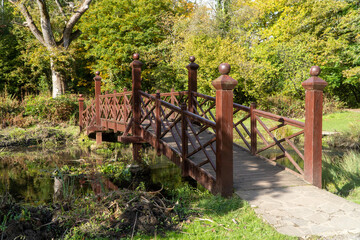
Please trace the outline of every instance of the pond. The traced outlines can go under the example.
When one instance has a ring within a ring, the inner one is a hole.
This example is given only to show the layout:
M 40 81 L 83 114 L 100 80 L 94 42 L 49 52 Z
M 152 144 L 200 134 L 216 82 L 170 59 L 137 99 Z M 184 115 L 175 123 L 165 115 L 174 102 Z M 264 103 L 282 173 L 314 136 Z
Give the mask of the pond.
M 113 190 L 118 188 L 118 186 L 135 187 L 139 184 L 132 181 L 131 176 L 135 176 L 140 181 L 144 182 L 147 188 L 156 190 L 161 188 L 164 183 L 168 189 L 173 189 L 183 184 L 180 169 L 175 165 L 164 157 L 158 157 L 154 151 L 149 147 L 144 150 L 144 160 L 146 167 L 145 171 L 142 167 L 131 164 L 131 147 L 125 147 L 104 153 L 103 150 L 97 151 L 92 151 L 84 150 L 76 146 L 65 149 L 57 149 L 53 151 L 44 150 L 40 148 L 22 148 L 12 149 L 8 151 L 2 150 L 0 157 L 0 193 L 10 193 L 13 198 L 18 202 L 28 203 L 34 205 L 47 204 L 53 202 L 53 200 L 59 200 L 67 194 L 83 195 L 92 194 L 98 194 L 104 191 Z M 120 170 L 121 174 L 115 172 Z

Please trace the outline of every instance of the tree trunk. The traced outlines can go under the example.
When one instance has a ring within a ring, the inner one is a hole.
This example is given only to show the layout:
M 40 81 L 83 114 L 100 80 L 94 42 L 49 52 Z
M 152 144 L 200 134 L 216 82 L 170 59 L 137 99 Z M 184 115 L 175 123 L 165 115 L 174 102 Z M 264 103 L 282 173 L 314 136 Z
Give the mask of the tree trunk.
M 56 70 L 56 66 L 54 64 L 53 59 L 50 59 L 51 68 L 52 82 L 53 87 L 52 88 L 52 97 L 55 98 L 65 93 L 65 76 L 60 72 Z

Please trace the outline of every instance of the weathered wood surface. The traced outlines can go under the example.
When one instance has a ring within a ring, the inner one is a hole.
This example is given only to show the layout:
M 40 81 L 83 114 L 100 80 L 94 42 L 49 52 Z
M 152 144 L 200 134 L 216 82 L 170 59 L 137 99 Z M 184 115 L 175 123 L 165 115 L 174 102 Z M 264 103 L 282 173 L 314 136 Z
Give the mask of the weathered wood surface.
M 260 157 L 251 155 L 247 150 L 235 144 L 233 146 L 233 157 L 234 161 L 233 164 L 234 168 L 233 172 L 234 180 L 234 192 L 240 190 L 244 191 L 248 190 L 273 188 L 297 186 L 309 185 L 307 182 L 273 163 Z M 178 148 L 170 133 L 166 134 L 161 140 L 171 148 L 178 152 L 182 152 Z M 207 159 L 204 153 L 200 151 L 188 159 L 195 164 L 199 164 Z M 199 135 L 199 137 L 202 143 L 205 143 L 214 137 L 214 134 L 207 131 L 205 131 Z M 207 163 L 200 167 L 215 179 L 216 179 L 216 174 L 210 163 Z M 214 153 L 211 151 L 206 152 L 210 155 L 212 159 L 215 159 Z M 189 152 L 193 151 L 193 148 L 189 142 L 188 147 Z M 154 134 L 153 129 L 149 128 L 150 133 Z M 216 144 L 213 143 L 214 149 Z M 216 162 L 214 162 L 214 163 L 216 167 Z

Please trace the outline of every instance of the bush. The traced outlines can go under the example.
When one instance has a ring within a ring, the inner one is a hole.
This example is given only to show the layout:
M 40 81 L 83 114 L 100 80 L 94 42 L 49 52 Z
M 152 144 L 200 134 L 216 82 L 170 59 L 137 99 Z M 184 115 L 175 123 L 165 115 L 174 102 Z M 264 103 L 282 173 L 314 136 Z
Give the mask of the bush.
M 275 114 L 285 117 L 294 118 L 303 118 L 304 116 L 304 111 L 305 101 L 296 99 L 286 96 L 272 96 L 261 102 L 258 107 L 259 109 Z
M 30 96 L 26 97 L 24 101 L 25 108 L 24 115 L 27 116 L 31 116 L 36 118 L 39 120 L 47 120 L 53 123 L 58 123 L 66 121 L 74 120 L 78 114 L 78 100 L 76 96 L 66 94 L 68 95 L 63 95 L 56 98 L 55 99 L 48 96 L 38 95 L 40 96 Z
M 263 101 L 259 104 L 258 108 L 265 111 L 285 117 L 294 118 L 304 118 L 305 114 L 305 100 L 297 99 L 287 96 L 272 96 Z M 345 107 L 344 103 L 336 99 L 330 97 L 324 96 L 323 105 L 323 114 L 327 114 L 337 112 L 341 110 Z
M 15 97 L 7 95 L 8 94 L 4 94 L 0 96 L 0 111 L 1 127 L 5 127 L 9 126 L 14 125 L 15 122 L 19 122 L 20 119 L 21 121 L 21 113 L 23 112 L 24 108 L 20 101 L 18 101 Z

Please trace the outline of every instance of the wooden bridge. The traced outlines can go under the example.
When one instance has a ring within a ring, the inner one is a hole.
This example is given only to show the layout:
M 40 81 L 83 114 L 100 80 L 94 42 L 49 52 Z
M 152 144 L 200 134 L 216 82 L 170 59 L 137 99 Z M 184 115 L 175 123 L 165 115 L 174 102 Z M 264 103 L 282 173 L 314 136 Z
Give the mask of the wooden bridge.
M 233 90 L 238 82 L 230 77 L 230 64 L 224 63 L 219 66 L 221 76 L 212 82 L 216 92 L 216 97 L 208 96 L 197 92 L 197 73 L 199 66 L 191 56 L 188 68 L 188 91 L 161 93 L 150 94 L 141 90 L 141 68 L 143 64 L 139 59 L 139 54 L 134 54 L 132 64 L 132 91 L 114 92 L 101 94 L 101 78 L 98 71 L 95 79 L 95 99 L 84 110 L 84 98 L 80 94 L 79 101 L 79 124 L 88 134 L 96 133 L 96 143 L 101 144 L 104 132 L 117 137 L 117 141 L 133 144 L 133 160 L 141 161 L 140 151 L 143 143 L 150 143 L 158 153 L 164 155 L 182 169 L 182 175 L 191 177 L 215 194 L 219 193 L 224 196 L 231 196 L 234 190 L 246 190 L 259 188 L 278 187 L 312 184 L 321 188 L 322 122 L 322 104 L 323 90 L 327 83 L 318 77 L 321 68 L 315 66 L 310 69 L 311 77 L 302 83 L 306 91 L 305 98 L 305 123 L 256 109 L 256 103 L 248 107 L 233 102 Z M 270 151 L 273 156 L 265 158 L 263 154 Z M 281 162 L 287 165 L 281 167 Z

